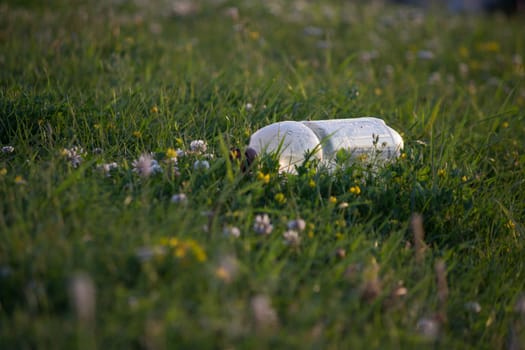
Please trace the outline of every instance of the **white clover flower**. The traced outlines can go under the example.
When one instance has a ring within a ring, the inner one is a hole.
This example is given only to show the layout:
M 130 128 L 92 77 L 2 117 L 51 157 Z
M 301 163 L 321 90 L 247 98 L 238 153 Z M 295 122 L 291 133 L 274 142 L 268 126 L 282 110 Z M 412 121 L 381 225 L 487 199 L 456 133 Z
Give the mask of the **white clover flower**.
M 428 81 L 428 83 L 431 84 L 437 84 L 441 82 L 442 80 L 441 74 L 438 72 L 434 72 L 429 76 Z
M 223 234 L 226 236 L 231 236 L 236 238 L 240 237 L 241 233 L 239 228 L 235 226 L 225 226 L 223 230 Z
M 239 9 L 236 7 L 228 7 L 224 12 L 225 15 L 234 21 L 237 21 L 239 18 Z
M 64 148 L 61 153 L 64 155 L 73 167 L 76 168 L 80 165 L 83 160 L 83 156 L 85 153 L 83 149 L 83 148 L 75 146 L 70 149 Z
M 111 171 L 118 168 L 118 164 L 116 162 L 112 162 L 112 163 L 101 164 L 97 166 L 97 170 L 98 169 L 104 173 L 105 175 L 109 177 L 111 175 Z
M 190 150 L 195 153 L 202 153 L 206 152 L 207 148 L 207 145 L 205 141 L 203 140 L 195 140 L 190 143 Z
M 264 215 L 257 215 L 255 219 L 255 222 L 253 228 L 256 233 L 264 235 L 269 235 L 273 230 L 273 225 L 271 224 L 269 216 L 266 214 L 262 214 Z
M 291 230 L 296 230 L 300 232 L 305 230 L 306 226 L 306 224 L 304 220 L 300 218 L 297 218 L 299 219 L 289 221 L 287 225 L 288 229 Z
M 183 150 L 179 148 L 176 150 L 176 154 L 178 158 L 183 157 L 186 155 L 186 152 Z
M 421 335 L 430 340 L 435 340 L 439 336 L 440 328 L 439 323 L 433 318 L 428 318 L 424 317 L 426 318 L 421 318 L 417 323 L 416 328 Z
M 304 28 L 303 29 L 303 33 L 308 36 L 314 36 L 319 37 L 317 36 L 322 36 L 324 32 L 322 28 L 317 27 L 313 26 L 308 26 Z
M 180 194 L 176 194 L 171 197 L 171 202 L 174 203 L 185 203 L 187 202 L 187 198 L 186 194 L 182 193 L 178 193 Z
M 246 111 L 248 111 L 252 110 L 254 106 L 253 105 L 252 103 L 246 103 L 245 107 Z
M 155 159 L 153 159 L 152 155 L 148 153 L 143 153 L 137 160 L 133 161 L 132 165 L 133 167 L 133 171 L 137 173 L 143 177 L 149 177 L 149 176 L 162 171 L 161 167 Z
M 482 308 L 480 304 L 478 302 L 474 301 L 471 301 L 464 304 L 466 310 L 474 313 L 478 313 L 481 312 Z
M 301 240 L 301 239 L 297 231 L 293 230 L 287 230 L 283 235 L 284 238 L 287 244 L 294 246 L 298 246 Z
M 422 60 L 431 60 L 435 58 L 435 54 L 431 51 L 427 50 L 422 50 L 417 53 L 418 58 Z
M 153 159 L 152 162 L 151 166 L 152 168 L 152 173 L 154 174 L 158 173 L 162 173 L 162 169 L 157 160 Z
M 210 165 L 208 161 L 206 160 L 196 160 L 193 166 L 195 170 L 199 170 L 208 169 L 210 168 Z
M 379 53 L 375 50 L 371 51 L 365 51 L 360 53 L 359 57 L 362 62 L 367 63 L 379 57 Z
M 15 150 L 13 146 L 7 145 L 9 146 L 3 146 L 1 149 L 2 153 L 11 153 L 15 151 L 13 150 Z
M 250 301 L 253 316 L 257 327 L 261 329 L 273 328 L 278 326 L 278 318 L 277 313 L 273 307 L 272 307 L 270 298 L 265 295 L 258 295 L 254 297 Z

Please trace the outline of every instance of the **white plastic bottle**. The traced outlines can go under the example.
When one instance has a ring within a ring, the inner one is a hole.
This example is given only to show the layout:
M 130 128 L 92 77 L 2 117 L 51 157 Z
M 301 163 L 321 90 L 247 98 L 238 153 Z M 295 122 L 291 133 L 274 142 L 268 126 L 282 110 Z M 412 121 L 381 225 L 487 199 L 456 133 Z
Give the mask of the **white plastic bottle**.
M 275 152 L 279 155 L 280 171 L 295 173 L 295 166 L 303 163 L 305 154 L 310 153 L 322 163 L 330 168 L 334 166 L 334 159 L 337 152 L 342 149 L 347 150 L 352 157 L 358 157 L 366 154 L 371 159 L 388 160 L 398 157 L 403 146 L 403 140 L 399 133 L 385 124 L 383 120 L 371 117 L 313 121 L 287 121 L 275 123 L 264 127 L 255 132 L 250 139 L 249 147 L 253 148 L 258 154 Z

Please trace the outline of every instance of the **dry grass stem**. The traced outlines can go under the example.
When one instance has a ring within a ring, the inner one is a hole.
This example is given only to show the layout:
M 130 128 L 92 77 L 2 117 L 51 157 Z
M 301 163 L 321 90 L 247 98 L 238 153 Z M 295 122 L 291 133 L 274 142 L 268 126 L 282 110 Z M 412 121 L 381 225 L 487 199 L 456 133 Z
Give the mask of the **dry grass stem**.
M 447 321 L 446 312 L 446 307 L 449 291 L 447 280 L 446 271 L 446 265 L 444 261 L 440 259 L 435 264 L 435 269 L 437 286 L 438 308 L 438 315 L 441 321 L 445 323 Z
M 424 241 L 425 235 L 423 224 L 423 218 L 421 214 L 415 214 L 411 217 L 411 227 L 414 237 L 414 244 L 416 261 L 419 263 L 423 261 L 425 256 L 425 253 L 428 247 Z

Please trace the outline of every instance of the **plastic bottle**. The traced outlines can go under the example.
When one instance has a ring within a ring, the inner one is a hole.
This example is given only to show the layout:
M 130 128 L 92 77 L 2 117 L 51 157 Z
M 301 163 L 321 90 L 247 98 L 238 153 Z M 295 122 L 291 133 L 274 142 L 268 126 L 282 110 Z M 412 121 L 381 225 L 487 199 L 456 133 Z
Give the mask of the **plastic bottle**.
M 279 155 L 280 171 L 295 173 L 295 167 L 302 164 L 307 153 L 311 153 L 311 157 L 317 158 L 322 164 L 332 169 L 335 165 L 334 158 L 339 150 L 343 149 L 347 150 L 352 158 L 358 157 L 362 159 L 366 158 L 383 161 L 397 158 L 403 146 L 403 140 L 399 133 L 385 124 L 383 120 L 371 117 L 312 121 L 287 121 L 275 123 L 264 127 L 255 132 L 250 139 L 249 147 L 253 148 L 258 154 L 275 152 Z

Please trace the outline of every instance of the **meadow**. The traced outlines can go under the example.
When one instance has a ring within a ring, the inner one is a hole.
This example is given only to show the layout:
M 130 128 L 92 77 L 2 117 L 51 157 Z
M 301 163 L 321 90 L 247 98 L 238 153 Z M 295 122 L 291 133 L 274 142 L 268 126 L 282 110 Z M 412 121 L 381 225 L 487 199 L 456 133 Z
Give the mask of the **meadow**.
M 6 0 L 0 3 L 0 349 L 182 348 L 266 349 L 270 348 L 331 349 L 379 348 L 383 349 L 432 348 L 519 349 L 525 347 L 525 35 L 522 16 L 450 14 L 444 11 L 385 5 L 380 2 L 322 1 L 71 1 Z M 377 115 L 402 134 L 406 145 L 397 161 L 375 167 L 361 160 L 329 172 L 310 160 L 297 167 L 297 174 L 279 173 L 275 155 L 259 155 L 249 166 L 242 155 L 253 131 L 276 121 L 345 118 Z M 241 149 L 241 159 L 232 156 L 232 149 Z

